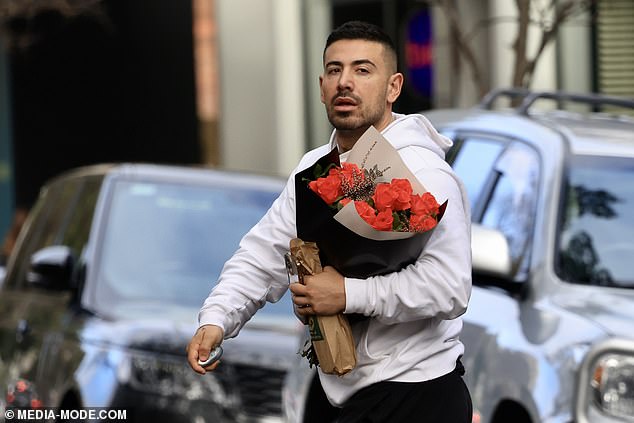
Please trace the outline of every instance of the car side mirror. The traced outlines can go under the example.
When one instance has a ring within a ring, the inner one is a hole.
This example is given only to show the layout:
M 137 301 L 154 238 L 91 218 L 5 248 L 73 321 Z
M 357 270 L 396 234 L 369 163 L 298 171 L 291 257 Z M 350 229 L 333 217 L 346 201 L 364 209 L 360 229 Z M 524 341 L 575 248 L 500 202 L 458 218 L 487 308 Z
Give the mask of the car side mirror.
M 27 278 L 29 283 L 33 286 L 49 290 L 63 290 L 71 288 L 71 279 L 75 260 L 72 251 L 68 246 L 55 245 L 46 247 L 37 251 L 31 256 L 30 269 Z
M 511 279 L 512 275 L 512 263 L 509 244 L 503 233 L 499 230 L 488 228 L 478 224 L 472 224 L 471 251 L 472 249 L 472 266 L 474 274 L 490 276 L 501 279 Z

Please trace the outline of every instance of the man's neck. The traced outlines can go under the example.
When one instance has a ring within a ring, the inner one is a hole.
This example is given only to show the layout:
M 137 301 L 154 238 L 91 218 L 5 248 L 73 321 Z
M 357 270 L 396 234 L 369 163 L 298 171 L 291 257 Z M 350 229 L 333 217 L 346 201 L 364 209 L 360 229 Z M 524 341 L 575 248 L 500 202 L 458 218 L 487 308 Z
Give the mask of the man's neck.
M 348 151 L 353 147 L 356 142 L 367 129 L 367 128 L 361 130 L 356 130 L 352 131 L 342 130 L 337 129 L 335 135 L 335 139 L 340 153 Z
M 346 152 L 353 148 L 356 142 L 366 131 L 369 127 L 350 130 L 343 130 L 337 129 L 335 133 L 335 140 L 338 147 L 340 153 Z M 395 120 L 394 116 L 390 113 L 389 117 L 374 125 L 376 129 L 380 132 L 382 131 L 390 124 Z

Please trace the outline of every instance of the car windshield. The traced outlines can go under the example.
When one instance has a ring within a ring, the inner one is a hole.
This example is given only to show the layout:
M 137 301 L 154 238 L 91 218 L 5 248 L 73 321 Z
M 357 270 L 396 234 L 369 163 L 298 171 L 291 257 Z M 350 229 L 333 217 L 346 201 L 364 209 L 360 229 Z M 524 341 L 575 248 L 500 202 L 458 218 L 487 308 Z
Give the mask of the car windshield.
M 634 289 L 634 274 L 631 269 L 631 263 L 634 258 L 634 159 L 628 158 L 610 157 L 572 156 L 568 176 L 562 229 L 558 252 L 558 274 L 566 281 L 582 284 Z
M 219 186 L 215 187 L 164 183 L 146 183 L 119 181 L 115 186 L 104 234 L 96 293 L 99 303 L 109 308 L 104 313 L 116 316 L 138 310 L 169 304 L 171 308 L 198 309 L 216 282 L 224 264 L 236 250 L 242 237 L 265 213 L 279 193 L 271 190 Z M 274 314 L 289 313 L 292 309 L 288 292 L 280 302 L 267 305 L 259 314 Z

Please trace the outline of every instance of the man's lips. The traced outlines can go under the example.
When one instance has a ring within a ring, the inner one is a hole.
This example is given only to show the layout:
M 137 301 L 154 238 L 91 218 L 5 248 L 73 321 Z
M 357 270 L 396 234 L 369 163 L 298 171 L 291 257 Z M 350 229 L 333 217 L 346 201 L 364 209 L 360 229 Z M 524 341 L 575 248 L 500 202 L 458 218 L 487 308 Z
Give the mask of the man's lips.
M 334 99 L 333 104 L 335 110 L 343 111 L 350 110 L 356 107 L 358 102 L 354 99 L 350 97 L 338 97 Z

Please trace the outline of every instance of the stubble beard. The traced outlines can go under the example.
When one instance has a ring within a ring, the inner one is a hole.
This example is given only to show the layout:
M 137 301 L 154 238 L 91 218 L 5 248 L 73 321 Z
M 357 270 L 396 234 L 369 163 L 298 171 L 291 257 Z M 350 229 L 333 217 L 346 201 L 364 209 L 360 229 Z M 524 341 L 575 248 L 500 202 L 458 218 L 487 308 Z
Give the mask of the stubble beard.
M 365 130 L 380 121 L 382 114 L 381 110 L 371 110 L 369 116 L 362 112 L 358 116 L 353 112 L 344 112 L 346 113 L 336 112 L 331 108 L 327 110 L 327 116 L 329 121 L 334 128 L 339 131 L 346 131 Z
M 350 113 L 341 114 L 334 112 L 330 112 L 332 113 L 328 113 L 328 119 L 331 124 L 336 130 L 341 131 L 350 131 L 358 129 L 362 126 L 363 120 L 355 117 Z

